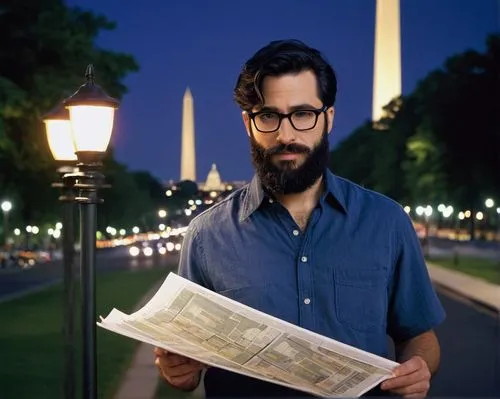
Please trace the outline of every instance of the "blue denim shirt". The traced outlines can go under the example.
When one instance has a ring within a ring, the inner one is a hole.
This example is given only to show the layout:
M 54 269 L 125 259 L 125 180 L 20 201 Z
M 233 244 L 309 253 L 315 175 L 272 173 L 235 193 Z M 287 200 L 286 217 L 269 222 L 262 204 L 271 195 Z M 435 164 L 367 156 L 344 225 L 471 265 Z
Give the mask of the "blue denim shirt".
M 306 231 L 301 231 L 287 210 L 278 202 L 266 195 L 257 177 L 244 187 L 192 220 L 184 240 L 179 269 L 180 275 L 214 291 L 259 310 L 299 326 L 381 356 L 388 355 L 387 334 L 396 342 L 405 341 L 433 328 L 444 320 L 445 314 L 431 284 L 417 236 L 410 219 L 399 204 L 382 195 L 366 189 L 325 171 L 325 191 L 310 218 Z M 272 396 L 271 391 L 275 389 L 278 396 L 290 396 L 289 392 L 238 376 L 221 370 L 209 369 L 205 378 L 206 396 L 241 396 L 241 390 L 256 389 L 255 396 Z

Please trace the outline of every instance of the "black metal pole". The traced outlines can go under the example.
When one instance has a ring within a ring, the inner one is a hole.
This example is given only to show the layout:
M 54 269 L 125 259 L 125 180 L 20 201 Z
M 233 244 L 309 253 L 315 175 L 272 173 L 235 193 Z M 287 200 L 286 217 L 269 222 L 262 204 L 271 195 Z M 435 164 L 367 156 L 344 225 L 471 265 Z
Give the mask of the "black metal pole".
M 8 211 L 3 211 L 4 221 L 4 228 L 3 226 L 4 234 L 4 245 L 6 251 L 8 247 L 9 223 L 8 216 Z
M 74 215 L 75 207 L 70 197 L 63 199 L 63 227 L 62 231 L 63 247 L 63 284 L 64 288 L 63 301 L 63 330 L 64 352 L 64 398 L 71 399 L 75 398 L 75 363 L 76 357 L 75 353 L 76 349 L 75 340 L 75 288 L 74 283 L 75 279 L 74 260 L 75 256 L 74 249 Z
M 83 386 L 84 398 L 95 399 L 97 396 L 97 377 L 96 324 L 95 320 L 96 308 L 95 276 L 96 256 L 96 231 L 97 205 L 94 203 L 80 203 L 81 252 L 81 276 L 82 298 L 82 316 L 83 350 L 82 356 L 83 364 Z

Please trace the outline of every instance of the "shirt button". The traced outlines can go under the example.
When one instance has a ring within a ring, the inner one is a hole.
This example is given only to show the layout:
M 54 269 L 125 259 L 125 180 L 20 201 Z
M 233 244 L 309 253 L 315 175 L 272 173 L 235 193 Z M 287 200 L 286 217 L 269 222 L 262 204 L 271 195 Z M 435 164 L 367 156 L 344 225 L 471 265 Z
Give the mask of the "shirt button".
M 308 258 L 306 256 L 302 256 L 301 259 L 301 260 L 303 263 L 307 262 Z
M 269 203 L 273 204 L 272 203 L 275 201 L 273 199 L 269 199 Z
M 293 230 L 293 234 L 294 236 L 298 236 L 300 234 L 298 230 Z
M 306 305 L 310 304 L 311 301 L 310 298 L 306 298 L 305 297 L 304 302 Z

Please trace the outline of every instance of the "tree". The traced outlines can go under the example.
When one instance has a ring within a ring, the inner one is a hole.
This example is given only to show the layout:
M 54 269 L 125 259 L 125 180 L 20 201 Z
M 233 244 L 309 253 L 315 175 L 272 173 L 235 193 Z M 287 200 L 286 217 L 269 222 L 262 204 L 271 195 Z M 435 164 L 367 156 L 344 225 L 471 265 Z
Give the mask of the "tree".
M 129 228 L 140 223 L 143 227 L 150 226 L 154 223 L 154 214 L 155 206 L 148 191 L 139 187 L 132 173 L 128 171 L 126 166 L 115 161 L 113 157 L 109 157 L 106 161 L 106 182 L 112 187 L 101 190 L 101 195 L 104 200 L 101 210 L 99 220 L 99 229 L 104 230 L 107 226 L 111 226 L 119 228 Z
M 93 43 L 101 30 L 113 30 L 114 24 L 103 16 L 75 8 L 68 8 L 62 0 L 14 0 L 3 2 L 0 11 L 0 36 L 2 40 L 0 51 L 0 179 L 2 190 L 15 193 L 22 200 L 17 205 L 18 217 L 26 224 L 35 221 L 53 220 L 58 211 L 56 198 L 57 194 L 49 185 L 55 178 L 55 165 L 50 155 L 41 119 L 42 115 L 83 83 L 85 68 L 88 63 L 94 63 L 98 82 L 111 95 L 120 99 L 126 92 L 126 87 L 120 82 L 129 73 L 138 70 L 138 65 L 130 55 L 100 49 Z
M 330 159 L 330 167 L 333 172 L 357 183 L 365 187 L 372 188 L 375 184 L 373 177 L 373 170 L 376 164 L 376 154 L 373 150 L 378 132 L 372 128 L 371 122 L 366 122 L 345 139 L 331 152 Z
M 458 208 L 474 210 L 486 196 L 500 197 L 500 180 L 498 175 L 500 161 L 500 34 L 488 36 L 486 52 L 468 51 L 448 58 L 442 67 L 428 74 L 408 96 L 392 102 L 385 107 L 388 115 L 379 125 L 384 129 L 371 132 L 366 123 L 354 131 L 332 154 L 333 170 L 357 182 L 382 192 L 399 201 L 450 201 Z

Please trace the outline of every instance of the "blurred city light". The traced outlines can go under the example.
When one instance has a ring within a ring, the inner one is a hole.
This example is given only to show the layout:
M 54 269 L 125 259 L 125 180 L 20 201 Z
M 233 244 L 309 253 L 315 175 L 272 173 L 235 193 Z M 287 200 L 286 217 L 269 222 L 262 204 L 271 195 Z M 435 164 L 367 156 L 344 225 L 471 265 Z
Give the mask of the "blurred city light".
M 1 203 L 1 207 L 2 211 L 6 213 L 10 211 L 12 208 L 13 207 L 12 202 L 11 202 L 7 200 Z
M 433 211 L 433 210 L 432 206 L 428 205 L 427 206 L 425 209 L 425 214 L 428 218 L 429 217 L 432 215 Z
M 494 203 L 493 199 L 489 198 L 485 200 L 485 205 L 487 208 L 491 208 L 493 207 L 495 203 Z
M 158 216 L 161 218 L 165 218 L 167 215 L 167 211 L 163 209 L 160 209 L 158 212 Z

